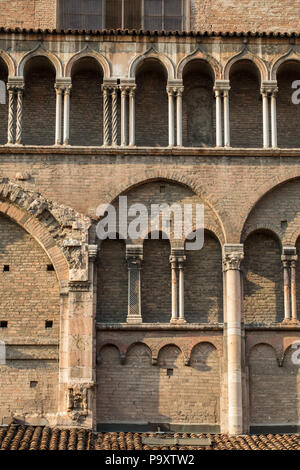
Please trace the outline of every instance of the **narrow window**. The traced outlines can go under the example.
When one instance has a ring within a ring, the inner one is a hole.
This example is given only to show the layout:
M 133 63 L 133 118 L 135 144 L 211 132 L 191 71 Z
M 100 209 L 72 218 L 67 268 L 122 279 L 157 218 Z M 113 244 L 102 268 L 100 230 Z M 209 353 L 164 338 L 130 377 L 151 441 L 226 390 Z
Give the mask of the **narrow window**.
M 0 321 L 0 328 L 7 328 L 8 326 L 8 322 L 6 321 Z
M 47 329 L 51 329 L 53 326 L 53 321 L 48 320 L 46 321 L 45 322 L 45 328 Z
M 60 0 L 59 4 L 58 27 L 61 29 L 78 29 L 97 30 L 102 29 L 103 0 Z
M 8 265 L 4 265 L 3 268 L 3 272 L 9 272 L 10 270 L 10 266 Z
M 122 0 L 108 0 L 110 1 L 106 1 L 105 18 L 105 27 L 108 29 L 118 29 L 122 28 Z

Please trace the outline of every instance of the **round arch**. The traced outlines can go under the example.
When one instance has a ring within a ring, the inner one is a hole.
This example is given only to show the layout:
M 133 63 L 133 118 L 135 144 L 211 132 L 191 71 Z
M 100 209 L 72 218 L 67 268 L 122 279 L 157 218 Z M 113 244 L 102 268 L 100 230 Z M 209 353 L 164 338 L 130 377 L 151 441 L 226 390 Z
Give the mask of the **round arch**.
M 68 281 L 69 279 L 69 271 L 67 261 L 60 248 L 56 245 L 55 241 L 46 229 L 35 217 L 8 201 L 0 201 L 0 213 L 8 217 L 20 226 L 33 237 L 46 253 L 50 259 L 53 265 L 59 282 Z

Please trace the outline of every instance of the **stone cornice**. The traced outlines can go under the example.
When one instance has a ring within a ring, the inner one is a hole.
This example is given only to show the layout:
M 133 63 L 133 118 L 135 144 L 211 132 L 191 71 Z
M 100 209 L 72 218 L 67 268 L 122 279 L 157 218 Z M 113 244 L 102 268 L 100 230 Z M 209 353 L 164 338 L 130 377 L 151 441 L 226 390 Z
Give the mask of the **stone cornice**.
M 0 145 L 0 155 L 63 155 L 95 155 L 130 156 L 176 156 L 193 157 L 197 156 L 226 157 L 273 157 L 277 158 L 286 157 L 300 157 L 300 148 L 293 149 L 251 148 L 207 148 L 175 147 L 171 148 L 167 147 L 130 147 L 126 148 L 108 147 L 93 147 L 51 146 L 14 146 Z

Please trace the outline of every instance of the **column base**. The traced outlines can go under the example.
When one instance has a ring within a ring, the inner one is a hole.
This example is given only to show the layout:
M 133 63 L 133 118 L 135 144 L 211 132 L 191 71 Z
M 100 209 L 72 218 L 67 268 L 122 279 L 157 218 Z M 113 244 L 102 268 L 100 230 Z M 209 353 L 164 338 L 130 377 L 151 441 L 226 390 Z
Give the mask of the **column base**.
M 299 324 L 299 320 L 296 320 L 291 318 L 289 319 L 287 318 L 283 320 L 281 324 L 286 325 L 297 325 Z
M 170 322 L 172 324 L 183 324 L 187 323 L 185 319 L 179 318 L 173 318 L 175 319 L 171 319 Z
M 126 323 L 131 324 L 138 324 L 142 323 L 142 317 L 138 315 L 137 316 L 131 315 L 132 316 L 128 316 L 126 320 Z

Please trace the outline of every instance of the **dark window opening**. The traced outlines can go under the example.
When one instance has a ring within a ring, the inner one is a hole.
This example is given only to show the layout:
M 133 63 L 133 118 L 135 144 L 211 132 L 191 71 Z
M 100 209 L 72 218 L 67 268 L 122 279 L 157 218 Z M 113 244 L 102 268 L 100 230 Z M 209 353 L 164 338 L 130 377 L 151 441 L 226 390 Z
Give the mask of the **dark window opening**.
M 0 328 L 7 328 L 8 326 L 8 322 L 6 321 L 0 321 Z
M 51 329 L 53 326 L 53 321 L 48 320 L 46 321 L 45 322 L 45 328 L 47 329 Z
M 54 271 L 54 266 L 52 264 L 48 264 L 47 267 L 47 271 Z
M 8 265 L 4 265 L 3 268 L 3 272 L 9 272 L 10 270 L 10 266 Z
M 185 8 L 186 0 L 59 0 L 58 28 L 62 29 L 85 30 L 118 29 L 170 30 L 184 30 Z
M 38 382 L 36 381 L 30 381 L 30 388 L 35 388 L 38 384 Z

